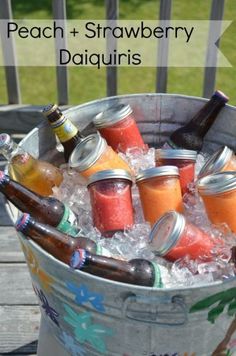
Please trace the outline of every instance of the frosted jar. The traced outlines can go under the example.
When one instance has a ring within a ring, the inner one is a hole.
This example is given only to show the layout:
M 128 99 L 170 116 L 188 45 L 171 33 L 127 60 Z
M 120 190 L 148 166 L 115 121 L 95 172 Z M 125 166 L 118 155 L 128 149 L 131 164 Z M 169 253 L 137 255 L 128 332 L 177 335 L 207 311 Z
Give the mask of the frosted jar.
M 156 149 L 155 154 L 156 166 L 170 165 L 177 166 L 179 170 L 181 190 L 183 195 L 188 191 L 188 185 L 194 181 L 195 173 L 195 165 L 197 157 L 197 152 L 192 150 L 176 149 Z
M 164 256 L 167 260 L 174 261 L 188 256 L 193 260 L 212 261 L 215 255 L 219 252 L 219 248 L 223 246 L 223 242 L 218 240 L 217 241 L 192 223 L 187 222 L 184 216 L 174 211 L 170 211 L 162 216 L 155 224 L 153 227 L 149 237 L 150 244 L 150 248 L 156 256 Z
M 130 228 L 134 223 L 133 209 L 131 192 L 132 180 L 130 174 L 126 171 L 118 169 L 108 170 L 97 172 L 89 178 L 88 187 L 92 209 L 93 224 L 103 235 L 109 237 L 118 231 L 123 231 Z
M 235 217 L 236 205 L 236 171 L 229 171 L 227 172 L 223 172 L 212 174 L 200 179 L 197 184 L 198 191 L 204 203 L 209 220 L 214 224 L 226 223 L 232 231 L 232 232 L 236 232 L 236 221 Z
M 226 146 L 224 146 L 215 152 L 205 163 L 201 169 L 198 175 L 198 178 L 201 178 L 210 174 L 226 171 L 236 171 L 236 158 L 234 153 L 231 149 Z
M 140 149 L 147 149 L 148 147 L 144 142 L 138 127 L 131 108 L 130 105 L 122 104 L 116 104 L 103 111 L 96 115 L 93 120 L 94 126 L 98 129 L 100 133 L 106 140 L 109 145 L 116 151 L 120 151 L 125 153 L 127 149 L 136 147 Z
M 183 212 L 183 206 L 181 190 L 179 176 L 179 171 L 177 167 L 173 166 L 163 166 L 161 167 L 156 167 L 144 170 L 136 176 L 136 183 L 138 187 L 140 198 L 145 220 L 149 222 L 152 225 L 165 213 L 171 210 L 175 210 L 179 212 Z
M 71 155 L 69 159 L 69 164 L 71 168 L 77 170 L 84 178 L 88 179 L 92 175 L 100 171 L 110 169 L 123 169 L 131 173 L 131 170 L 128 164 L 109 146 L 107 144 L 106 140 L 99 135 L 101 134 L 91 134 L 85 138 L 76 146 Z

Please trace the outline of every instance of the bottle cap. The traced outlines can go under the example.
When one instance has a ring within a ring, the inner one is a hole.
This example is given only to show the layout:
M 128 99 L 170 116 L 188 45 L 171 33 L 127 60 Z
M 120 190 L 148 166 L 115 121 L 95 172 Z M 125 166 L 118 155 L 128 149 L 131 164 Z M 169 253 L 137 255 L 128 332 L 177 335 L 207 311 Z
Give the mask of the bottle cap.
M 226 172 L 215 173 L 202 178 L 197 182 L 197 188 L 201 196 L 202 195 L 211 195 L 223 193 L 231 191 L 236 189 L 236 171 L 224 171 Z
M 86 255 L 86 250 L 82 249 L 76 249 L 78 250 L 74 251 L 71 257 L 70 262 L 70 267 L 74 268 L 75 269 L 81 269 L 84 265 L 86 261 L 87 253 Z
M 196 161 L 197 157 L 197 152 L 193 150 L 179 149 L 156 149 L 155 154 L 156 159 L 184 159 Z
M 220 172 L 234 154 L 232 150 L 226 146 L 224 146 L 215 152 L 205 163 L 202 167 L 198 175 L 198 178 L 201 178 L 207 175 L 215 173 Z
M 178 167 L 174 166 L 163 166 L 159 167 L 156 167 L 150 168 L 140 171 L 140 172 L 136 177 L 136 183 L 143 181 L 147 179 L 152 178 L 164 176 L 174 176 L 179 177 L 179 171 Z
M 101 128 L 110 126 L 122 120 L 133 112 L 130 106 L 131 105 L 123 104 L 116 104 L 99 113 L 94 117 L 93 122 L 96 128 Z
M 10 178 L 2 171 L 0 171 L 0 185 L 5 183 L 7 180 L 7 178 Z
M 58 109 L 58 106 L 55 104 L 48 104 L 48 105 L 44 107 L 42 111 L 43 115 L 47 117 L 49 115 Z
M 16 222 L 15 226 L 18 232 L 19 231 L 24 232 L 25 228 L 26 228 L 31 218 L 30 214 L 26 213 L 23 213 Z
M 132 178 L 130 174 L 126 170 L 120 169 L 112 169 L 108 170 L 105 170 L 97 172 L 89 177 L 88 183 L 87 186 L 95 182 L 104 180 L 109 179 L 124 179 L 129 181 L 132 182 Z
M 95 163 L 103 153 L 107 146 L 106 140 L 100 136 L 100 134 L 96 133 L 98 134 L 91 134 L 85 137 L 75 148 L 71 154 L 69 160 L 69 164 L 71 168 L 76 168 L 79 172 L 87 169 Z
M 171 248 L 176 245 L 176 244 L 184 229 L 186 221 L 183 215 L 178 213 L 175 211 L 169 211 L 162 216 L 154 225 L 150 233 L 149 238 L 150 248 L 155 255 L 160 256 L 166 255 Z
M 226 96 L 222 91 L 218 90 L 217 89 L 213 95 L 213 97 L 216 97 L 220 99 L 225 103 L 227 103 L 229 101 L 229 97 Z

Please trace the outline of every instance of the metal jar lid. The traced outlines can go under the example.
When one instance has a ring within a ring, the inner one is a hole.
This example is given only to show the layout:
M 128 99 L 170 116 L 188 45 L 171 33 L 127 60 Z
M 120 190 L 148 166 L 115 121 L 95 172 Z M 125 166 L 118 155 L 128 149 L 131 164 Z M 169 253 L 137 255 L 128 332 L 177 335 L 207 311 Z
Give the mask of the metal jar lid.
M 138 175 L 136 177 L 136 183 L 138 183 L 145 180 L 150 178 L 154 178 L 164 176 L 175 176 L 179 177 L 179 171 L 178 167 L 174 166 L 162 166 L 160 167 L 156 167 L 150 168 L 140 171 Z
M 175 246 L 179 238 L 182 234 L 186 225 L 186 221 L 183 215 L 178 213 L 175 211 L 169 211 L 162 216 L 153 226 L 149 236 L 150 249 L 155 255 L 160 256 L 166 255 L 171 248 Z
M 130 114 L 132 113 L 132 110 L 129 104 L 116 104 L 99 113 L 93 118 L 93 122 L 96 128 L 101 128 L 110 126 L 122 120 Z
M 87 169 L 95 163 L 103 153 L 107 146 L 106 140 L 99 135 L 101 134 L 91 134 L 84 138 L 75 148 L 71 154 L 69 160 L 69 164 L 71 168 L 75 168 L 79 171 L 83 171 Z
M 189 160 L 196 161 L 197 157 L 197 152 L 193 150 L 179 149 L 156 149 L 155 154 L 156 159 L 184 159 Z
M 205 163 L 202 167 L 198 175 L 198 178 L 201 178 L 207 175 L 214 173 L 220 172 L 227 163 L 231 158 L 233 154 L 232 150 L 226 146 L 224 146 L 215 152 Z
M 128 171 L 121 169 L 111 169 L 109 170 L 105 170 L 97 172 L 89 177 L 88 183 L 87 186 L 95 182 L 104 180 L 109 179 L 124 179 L 129 181 L 132 182 L 132 178 Z
M 236 189 L 236 171 L 225 171 L 227 172 L 214 173 L 216 174 L 209 175 L 198 180 L 197 184 L 197 188 L 201 196 L 202 195 L 213 195 L 228 192 Z

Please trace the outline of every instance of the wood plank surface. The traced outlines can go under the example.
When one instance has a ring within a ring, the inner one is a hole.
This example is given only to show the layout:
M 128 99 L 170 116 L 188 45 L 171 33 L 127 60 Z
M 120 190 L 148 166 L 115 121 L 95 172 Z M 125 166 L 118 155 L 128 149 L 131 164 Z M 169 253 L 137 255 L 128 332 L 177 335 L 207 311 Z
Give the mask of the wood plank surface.
M 32 287 L 29 272 L 26 264 L 18 263 L 0 263 L 0 284 L 1 288 L 0 297 L 0 305 L 37 305 L 37 300 Z
M 0 356 L 7 353 L 11 355 L 23 355 L 36 354 L 38 334 L 39 330 L 40 312 L 38 306 L 0 306 Z
M 21 249 L 20 243 L 16 233 L 15 228 L 11 226 L 9 227 L 2 227 L 1 225 L 0 230 L 1 230 L 0 235 L 0 263 L 6 262 L 4 263 L 21 262 L 25 262 L 25 260 L 24 255 Z

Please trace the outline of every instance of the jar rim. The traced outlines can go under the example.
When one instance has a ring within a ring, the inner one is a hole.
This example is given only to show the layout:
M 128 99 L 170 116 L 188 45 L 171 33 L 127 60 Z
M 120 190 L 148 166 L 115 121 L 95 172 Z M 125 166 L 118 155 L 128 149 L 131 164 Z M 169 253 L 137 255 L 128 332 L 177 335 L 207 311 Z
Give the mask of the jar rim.
M 231 158 L 234 153 L 233 152 L 229 147 L 225 146 L 223 146 L 212 155 L 205 163 L 202 167 L 198 175 L 198 178 L 202 178 L 207 175 L 219 172 L 226 164 Z
M 164 176 L 174 176 L 179 177 L 179 171 L 178 167 L 174 166 L 161 166 L 159 167 L 154 167 L 143 170 L 138 173 L 135 178 L 136 183 L 146 180 L 150 178 L 154 178 Z
M 108 169 L 110 170 L 105 170 L 97 172 L 90 176 L 88 182 L 87 187 L 90 185 L 99 181 L 102 181 L 108 179 L 121 179 L 126 180 L 132 183 L 132 178 L 129 172 L 125 170 L 121 169 Z
M 156 159 L 162 159 L 160 158 L 167 159 L 184 159 L 194 161 L 196 161 L 197 157 L 197 152 L 193 150 L 179 149 L 156 149 L 155 151 L 155 155 Z
M 93 119 L 93 124 L 94 124 L 96 128 L 104 128 L 112 125 L 124 119 L 133 112 L 129 104 L 127 104 L 119 103 L 109 107 L 96 115 Z
M 102 154 L 106 148 L 107 146 L 106 140 L 98 133 L 94 134 L 91 134 L 82 139 L 76 146 L 72 152 L 69 159 L 69 165 L 71 168 L 75 168 L 80 172 L 85 170 L 92 166 L 99 158 Z
M 175 211 L 169 211 L 162 216 L 153 226 L 149 236 L 149 240 L 150 248 L 156 256 L 163 256 L 167 254 L 176 244 L 183 232 L 185 227 L 186 223 L 185 217 L 181 214 Z
M 213 173 L 215 174 L 208 175 L 202 178 L 197 181 L 197 188 L 201 196 L 202 195 L 212 195 L 224 193 L 231 191 L 236 189 L 236 171 L 224 171 L 226 172 Z

